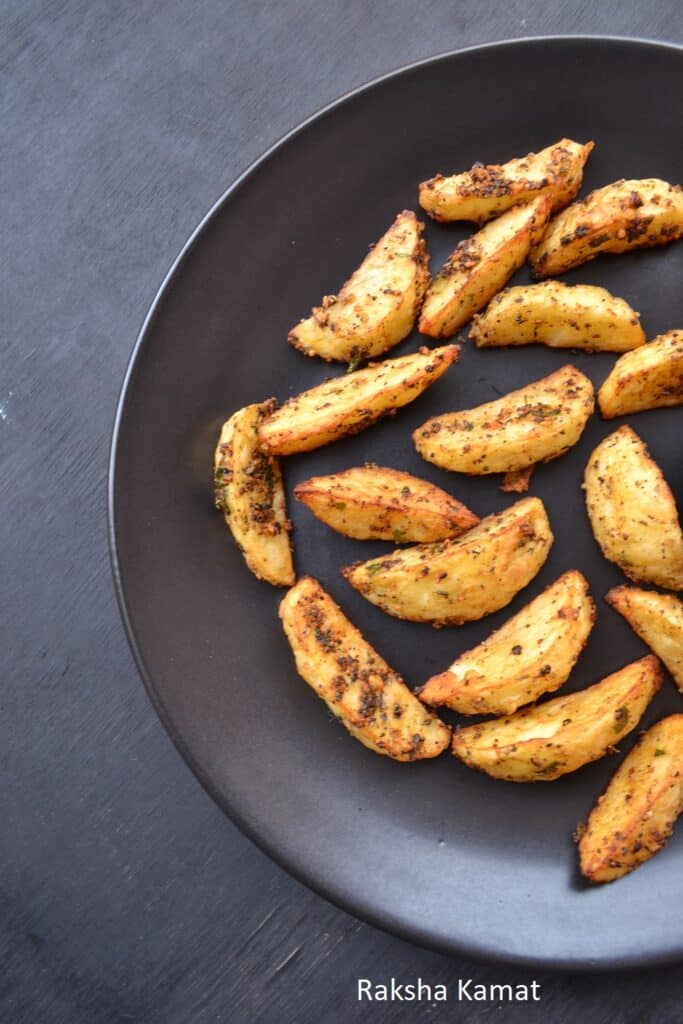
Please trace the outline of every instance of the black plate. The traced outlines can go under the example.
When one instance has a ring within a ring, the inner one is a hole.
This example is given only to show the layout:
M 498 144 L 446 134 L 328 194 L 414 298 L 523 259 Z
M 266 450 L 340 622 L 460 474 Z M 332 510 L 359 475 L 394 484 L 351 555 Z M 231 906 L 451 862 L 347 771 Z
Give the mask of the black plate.
M 587 189 L 624 177 L 656 176 L 680 182 L 681 48 L 623 40 L 556 38 L 499 44 L 451 54 L 404 69 L 345 98 L 299 128 L 249 170 L 220 200 L 191 239 L 160 290 L 142 330 L 125 382 L 113 441 L 110 492 L 112 553 L 124 621 L 147 688 L 165 726 L 203 784 L 234 821 L 278 862 L 321 893 L 363 918 L 431 947 L 556 966 L 615 966 L 673 959 L 683 954 L 683 905 L 682 835 L 648 865 L 614 885 L 588 889 L 579 879 L 571 832 L 592 806 L 619 761 L 613 756 L 549 785 L 507 785 L 471 771 L 449 757 L 405 767 L 375 755 L 350 738 L 297 675 L 276 615 L 281 593 L 251 577 L 211 502 L 211 456 L 221 421 L 239 407 L 273 394 L 283 399 L 341 370 L 297 354 L 286 342 L 287 330 L 324 294 L 335 290 L 400 208 L 416 206 L 416 183 L 438 171 L 462 169 L 479 159 L 493 162 L 545 146 L 563 135 L 598 142 L 585 174 Z M 599 608 L 597 627 L 566 689 L 581 688 L 645 652 L 623 619 L 604 605 L 602 595 L 624 577 L 599 554 L 588 527 L 580 485 L 585 459 L 597 441 L 616 427 L 595 416 L 575 450 L 535 472 L 531 491 L 545 501 L 557 540 L 542 573 L 504 611 L 472 626 L 439 630 L 393 620 L 363 600 L 339 576 L 339 566 L 388 549 L 339 537 L 290 500 L 298 572 L 316 575 L 370 640 L 413 685 L 448 665 L 457 653 L 479 641 L 566 569 L 577 566 L 589 577 Z M 446 487 L 483 515 L 509 503 L 495 480 L 449 476 L 419 460 L 410 441 L 411 430 L 435 412 L 478 404 L 548 373 L 571 359 L 598 384 L 615 361 L 612 355 L 563 354 L 540 348 L 478 352 L 466 342 L 460 363 L 413 405 L 357 437 L 284 463 L 288 489 L 305 477 L 371 460 L 409 470 Z M 682 245 L 597 260 L 564 277 L 566 281 L 602 284 L 640 309 L 648 337 L 681 324 Z M 631 419 L 681 498 L 680 410 L 661 410 Z M 426 235 L 435 268 L 469 229 L 428 223 Z M 669 679 L 644 719 L 646 725 L 682 705 Z M 391 355 L 416 349 L 415 335 Z

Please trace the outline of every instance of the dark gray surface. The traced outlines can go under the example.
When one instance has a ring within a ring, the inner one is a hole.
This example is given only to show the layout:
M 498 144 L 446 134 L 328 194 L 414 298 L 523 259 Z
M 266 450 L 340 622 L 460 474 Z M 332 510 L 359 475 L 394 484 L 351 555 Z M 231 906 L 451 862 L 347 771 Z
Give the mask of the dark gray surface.
M 205 796 L 166 738 L 139 684 L 117 617 L 106 556 L 104 515 L 106 452 L 116 396 L 128 355 L 150 298 L 183 241 L 218 194 L 260 152 L 303 117 L 349 88 L 404 62 L 448 48 L 497 38 L 549 32 L 608 32 L 680 40 L 680 4 L 579 6 L 553 14 L 561 5 L 467 3 L 455 5 L 290 3 L 41 3 L 3 4 L 1 18 L 3 143 L 1 220 L 4 242 L 1 280 L 4 339 L 1 383 L 3 646 L 6 655 L 0 706 L 3 829 L 0 847 L 0 1017 L 8 1021 L 228 1021 L 232 1022 L 460 1020 L 640 1022 L 680 1022 L 683 985 L 675 968 L 601 978 L 542 975 L 544 999 L 538 1008 L 400 1009 L 391 1006 L 354 1010 L 355 979 L 360 975 L 441 981 L 472 975 L 482 982 L 530 978 L 530 973 L 449 960 L 383 935 L 330 907 L 283 874 L 237 833 Z

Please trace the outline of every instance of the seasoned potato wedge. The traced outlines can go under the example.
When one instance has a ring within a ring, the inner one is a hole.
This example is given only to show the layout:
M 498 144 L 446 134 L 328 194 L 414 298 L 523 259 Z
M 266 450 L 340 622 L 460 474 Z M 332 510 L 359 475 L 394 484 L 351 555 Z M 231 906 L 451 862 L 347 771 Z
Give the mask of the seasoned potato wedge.
M 608 604 L 623 616 L 637 634 L 661 660 L 671 674 L 679 689 L 683 695 L 683 601 L 673 595 L 654 592 L 627 586 L 620 586 L 609 591 L 605 598 Z
M 458 245 L 439 272 L 432 280 L 425 298 L 419 322 L 420 333 L 437 338 L 450 336 L 471 319 L 473 315 L 483 309 L 527 258 L 531 245 L 539 239 L 547 223 L 552 200 L 547 196 L 542 196 L 528 204 L 513 208 Z
M 261 447 L 270 454 L 285 455 L 311 450 L 366 429 L 382 417 L 413 401 L 457 360 L 459 353 L 458 345 L 449 345 L 429 351 L 425 350 L 383 362 L 327 381 L 291 399 L 261 423 L 259 434 Z
M 673 330 L 656 338 L 650 343 L 632 353 L 628 353 L 617 360 L 611 372 L 598 391 L 598 402 L 601 413 L 606 419 L 646 410 L 683 404 L 683 330 Z
M 396 543 L 415 542 L 432 542 L 460 535 L 478 523 L 480 519 L 460 502 L 435 485 L 398 470 L 374 465 L 366 465 L 328 476 L 314 477 L 298 484 L 294 490 L 295 497 L 302 502 L 322 521 L 344 535 L 357 539 L 392 540 Z
M 385 234 L 371 249 L 360 266 L 337 294 L 323 297 L 322 306 L 314 308 L 310 317 L 300 322 L 289 334 L 290 343 L 306 354 L 321 356 L 327 360 L 356 361 L 382 354 L 403 340 L 411 331 L 422 303 L 429 280 L 429 259 L 422 236 L 424 226 L 410 210 L 399 214 Z
M 356 563 L 341 570 L 347 581 L 368 600 L 394 617 L 421 622 L 430 622 L 437 626 L 474 621 L 503 607 L 535 576 L 547 558 L 553 537 L 543 504 L 538 498 L 525 498 L 499 513 L 488 516 L 461 538 L 396 550 L 386 557 Z
M 683 189 L 659 179 L 619 180 L 593 192 L 557 215 L 551 222 L 542 238 L 532 246 L 529 259 L 534 276 L 538 279 L 559 274 L 593 259 L 600 253 L 620 253 L 630 250 L 675 242 L 683 235 Z
M 637 314 L 623 299 L 612 296 L 605 288 L 588 285 L 567 285 L 558 281 L 546 281 L 535 284 L 511 287 L 496 295 L 483 313 L 476 316 L 468 336 L 480 347 L 505 347 L 541 343 L 553 348 L 575 348 L 587 351 L 604 351 L 625 352 L 644 344 L 646 339 Z
M 433 706 L 446 706 L 464 715 L 487 714 L 506 715 L 537 699 L 544 693 L 556 691 L 564 684 L 584 647 L 595 621 L 595 608 L 586 579 L 575 569 L 564 574 L 478 646 L 460 655 L 448 670 L 429 679 L 417 693 L 423 702 Z
M 430 714 L 411 692 L 400 676 L 388 666 L 344 615 L 339 607 L 314 578 L 304 577 L 283 597 L 279 612 L 283 627 L 292 649 L 298 672 L 354 737 L 370 749 L 400 761 L 407 761 L 435 757 L 448 746 L 451 731 L 437 716 Z
M 603 756 L 612 750 L 621 739 L 635 728 L 662 681 L 661 667 L 656 657 L 648 656 L 625 667 L 586 689 L 519 711 L 513 715 L 461 728 L 454 733 L 452 748 L 454 755 L 468 765 L 496 778 L 517 782 L 551 781 Z
M 676 820 L 683 810 L 683 714 L 676 714 L 659 721 L 644 734 L 619 767 L 591 814 L 579 842 L 580 865 L 583 875 L 594 882 L 610 882 L 627 874 L 661 850 L 672 833 Z
M 567 365 L 545 377 L 498 399 L 475 408 L 434 417 L 415 430 L 412 436 L 418 452 L 424 459 L 445 469 L 475 475 L 514 471 L 558 457 L 577 443 L 594 408 L 593 386 L 590 380 L 572 365 Z
M 482 223 L 501 214 L 513 206 L 530 201 L 546 194 L 551 196 L 554 211 L 560 210 L 575 198 L 581 185 L 584 165 L 594 146 L 593 141 L 583 145 L 565 138 L 543 150 L 513 159 L 501 165 L 489 165 L 475 164 L 469 171 L 446 177 L 440 174 L 420 184 L 419 201 L 423 209 L 437 221 L 467 220 Z
M 605 557 L 618 565 L 630 579 L 676 590 L 683 590 L 683 536 L 673 495 L 658 466 L 650 456 L 646 445 L 629 426 L 623 426 L 603 440 L 590 456 L 585 472 L 584 483 L 588 513 L 594 535 Z
M 291 586 L 295 580 L 283 482 L 278 460 L 260 451 L 258 444 L 258 428 L 263 419 L 273 413 L 277 405 L 274 399 L 263 403 L 248 406 L 235 413 L 223 426 L 215 454 L 214 469 L 215 501 L 244 556 L 247 565 L 256 576 L 276 586 Z

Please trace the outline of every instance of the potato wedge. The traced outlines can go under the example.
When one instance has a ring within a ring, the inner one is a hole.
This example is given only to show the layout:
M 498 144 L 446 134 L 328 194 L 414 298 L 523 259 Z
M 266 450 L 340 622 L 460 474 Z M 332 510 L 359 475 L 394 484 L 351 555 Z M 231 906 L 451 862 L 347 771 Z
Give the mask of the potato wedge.
M 536 153 L 513 159 L 501 165 L 484 165 L 477 163 L 469 171 L 446 177 L 440 174 L 419 185 L 419 204 L 436 221 L 466 220 L 482 223 L 521 203 L 527 203 L 544 194 L 551 195 L 554 212 L 560 210 L 576 197 L 582 182 L 584 165 L 594 146 L 593 142 L 582 145 L 564 137 L 558 142 Z
M 662 849 L 672 833 L 676 820 L 683 810 L 683 714 L 676 714 L 659 721 L 644 734 L 619 767 L 591 813 L 578 843 L 582 875 L 597 883 L 614 881 L 635 869 Z
M 558 690 L 568 678 L 587 640 L 595 622 L 595 608 L 586 579 L 578 570 L 569 570 L 478 646 L 461 654 L 445 672 L 432 677 L 416 692 L 423 702 L 432 706 L 446 706 L 464 715 L 485 714 L 506 715 L 539 698 L 542 694 Z
M 560 213 L 550 222 L 543 237 L 532 245 L 529 259 L 535 279 L 557 275 L 593 259 L 600 253 L 620 253 L 635 249 L 665 244 L 678 240 L 683 234 L 683 188 L 658 179 L 620 180 L 592 192 Z
M 222 427 L 214 461 L 215 505 L 223 511 L 225 520 L 251 571 L 259 578 L 277 586 L 291 586 L 295 580 L 284 487 L 278 461 L 260 450 L 258 443 L 258 425 L 276 409 L 277 403 L 272 399 L 263 403 L 250 405 L 233 414 Z
M 547 557 L 553 537 L 544 507 L 539 498 L 525 498 L 499 513 L 489 516 L 458 539 L 400 549 L 385 557 L 356 563 L 341 570 L 346 580 L 369 601 L 395 617 L 439 626 L 474 621 L 503 607 L 537 574 Z
M 285 455 L 308 451 L 364 430 L 382 417 L 413 401 L 458 359 L 459 349 L 456 344 L 430 350 L 425 350 L 383 362 L 327 381 L 289 400 L 261 423 L 259 430 L 260 445 L 268 454 Z
M 670 673 L 679 689 L 683 695 L 683 601 L 673 595 L 654 592 L 627 586 L 620 586 L 610 590 L 605 599 L 609 605 L 622 615 L 637 634 L 661 660 Z
M 448 745 L 452 731 L 436 715 L 430 714 L 412 693 L 399 675 L 389 667 L 344 615 L 339 607 L 314 578 L 304 577 L 283 597 L 279 612 L 283 627 L 293 652 L 298 672 L 354 737 L 370 749 L 400 761 L 410 761 L 438 756 Z
M 623 299 L 612 296 L 605 288 L 588 285 L 567 285 L 555 280 L 508 288 L 495 296 L 484 312 L 476 316 L 469 334 L 478 347 L 507 347 L 539 343 L 554 348 L 575 348 L 587 351 L 605 351 L 624 352 L 645 344 L 646 339 L 637 314 Z
M 443 338 L 451 335 L 470 320 L 474 314 L 482 310 L 527 258 L 531 245 L 539 240 L 546 226 L 550 212 L 551 200 L 549 196 L 541 196 L 528 204 L 513 208 L 458 245 L 429 286 L 424 302 L 419 322 L 419 332 L 435 338 Z
M 675 590 L 683 590 L 683 536 L 673 495 L 660 469 L 650 456 L 646 445 L 629 426 L 623 426 L 603 440 L 590 456 L 585 472 L 584 483 L 588 513 L 594 535 L 605 557 L 616 564 L 632 581 L 649 583 Z
M 552 781 L 612 752 L 617 743 L 635 728 L 662 681 L 661 667 L 657 658 L 651 655 L 625 667 L 586 689 L 527 708 L 507 717 L 488 721 L 456 730 L 452 746 L 453 754 L 467 765 L 497 778 L 515 782 Z
M 309 356 L 320 356 L 328 360 L 359 361 L 384 353 L 404 339 L 412 329 L 429 282 L 429 259 L 422 236 L 424 226 L 412 211 L 404 210 L 370 251 L 356 271 L 336 295 L 325 296 L 320 307 L 314 308 L 310 317 L 301 321 L 289 334 L 288 339 L 292 345 Z
M 590 380 L 572 365 L 566 365 L 548 376 L 495 400 L 472 409 L 446 414 L 432 418 L 415 430 L 412 436 L 418 452 L 426 460 L 444 469 L 475 475 L 521 470 L 531 465 L 557 458 L 577 443 L 594 408 L 593 386 Z
M 432 542 L 460 535 L 478 523 L 480 519 L 460 502 L 435 485 L 398 470 L 374 465 L 365 465 L 327 476 L 314 477 L 298 484 L 294 490 L 295 497 L 304 504 L 320 519 L 336 531 L 354 539 L 392 540 L 396 543 L 417 542 Z
M 628 353 L 617 360 L 611 372 L 598 391 L 598 403 L 602 416 L 607 419 L 655 408 L 683 405 L 683 330 L 673 330 L 657 337 L 653 341 L 632 353 Z

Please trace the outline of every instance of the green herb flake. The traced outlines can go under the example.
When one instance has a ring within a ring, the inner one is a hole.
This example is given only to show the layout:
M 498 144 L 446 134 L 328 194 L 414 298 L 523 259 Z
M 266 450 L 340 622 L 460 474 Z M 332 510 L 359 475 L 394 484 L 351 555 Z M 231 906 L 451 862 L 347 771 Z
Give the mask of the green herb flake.
M 361 364 L 362 360 L 362 357 L 358 355 L 351 358 L 348 364 L 346 372 L 351 373 L 355 372 Z
M 374 575 L 382 569 L 382 561 L 377 563 L 373 563 L 366 566 L 366 570 L 369 575 Z
M 406 531 L 400 528 L 394 528 L 392 531 L 392 536 L 395 543 L 402 543 L 406 542 L 407 538 Z
M 654 757 L 659 757 L 664 755 L 666 754 L 666 750 L 661 748 L 657 748 L 654 753 Z
M 630 717 L 630 713 L 627 706 L 620 706 L 615 713 L 615 720 L 614 731 L 618 733 L 622 732 L 627 727 Z

